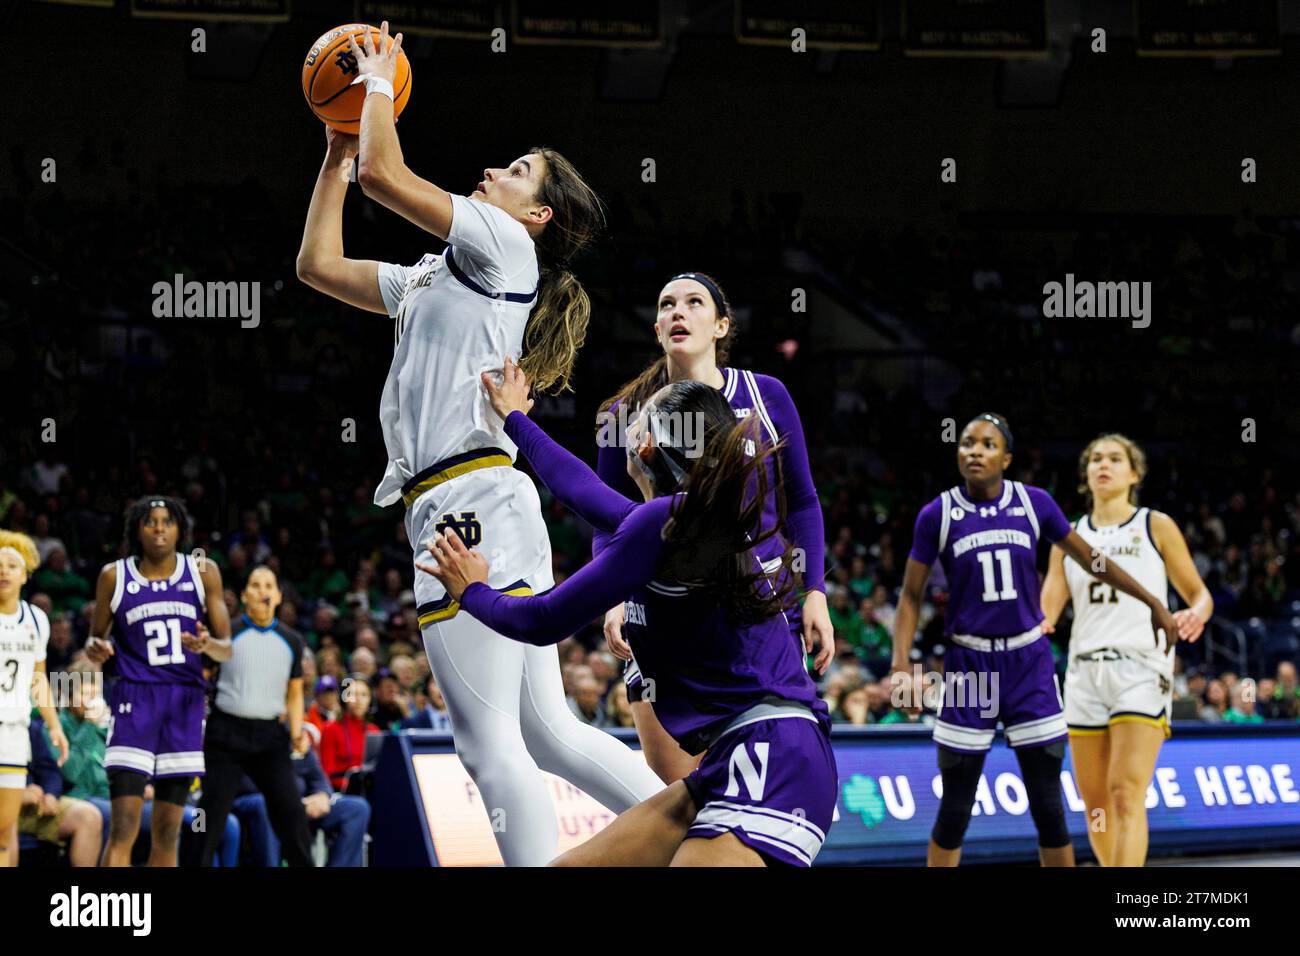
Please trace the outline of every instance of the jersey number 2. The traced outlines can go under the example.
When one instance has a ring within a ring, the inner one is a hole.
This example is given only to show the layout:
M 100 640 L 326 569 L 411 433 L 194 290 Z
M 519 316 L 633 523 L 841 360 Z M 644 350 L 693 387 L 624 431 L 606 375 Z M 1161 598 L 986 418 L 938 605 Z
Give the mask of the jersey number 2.
M 161 666 L 173 663 L 184 663 L 185 655 L 181 640 L 180 623 L 175 618 L 164 621 L 149 621 L 144 624 L 144 632 L 147 638 L 147 651 L 150 665 Z M 166 648 L 170 642 L 170 654 Z
M 1016 599 L 1018 595 L 1013 582 L 1009 549 L 998 549 L 992 552 L 980 552 L 976 555 L 983 571 L 984 587 L 982 597 L 985 602 Z M 1001 590 L 998 589 L 995 579 L 994 562 L 996 557 L 1001 579 Z

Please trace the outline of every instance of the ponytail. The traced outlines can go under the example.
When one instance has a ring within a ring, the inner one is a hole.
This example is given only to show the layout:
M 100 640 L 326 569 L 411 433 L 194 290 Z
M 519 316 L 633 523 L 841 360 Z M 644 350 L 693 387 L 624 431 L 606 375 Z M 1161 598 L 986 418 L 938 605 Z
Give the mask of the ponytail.
M 604 208 L 598 196 L 565 157 L 550 147 L 538 146 L 529 151 L 545 159 L 547 171 L 536 196 L 538 202 L 552 208 L 552 218 L 534 239 L 540 267 L 539 298 L 525 329 L 520 366 L 538 393 L 568 391 L 578 350 L 585 341 L 591 310 L 590 298 L 570 268 L 570 261 L 590 243 L 605 225 Z

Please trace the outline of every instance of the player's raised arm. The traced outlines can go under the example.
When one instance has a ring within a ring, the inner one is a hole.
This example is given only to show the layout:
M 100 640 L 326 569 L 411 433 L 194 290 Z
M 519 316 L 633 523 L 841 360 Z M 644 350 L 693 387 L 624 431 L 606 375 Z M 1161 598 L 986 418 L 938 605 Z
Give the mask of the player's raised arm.
M 345 258 L 342 234 L 342 210 L 354 161 L 359 149 L 358 137 L 326 127 L 327 151 L 314 188 L 304 228 L 303 238 L 296 264 L 297 277 L 312 288 L 359 308 L 382 314 L 389 312 L 380 291 L 377 261 Z
M 388 42 L 388 23 L 383 21 L 378 40 L 367 34 L 359 45 L 354 37 L 350 39 L 350 46 L 357 62 L 359 77 L 368 90 L 361 118 L 358 181 L 366 195 L 442 239 L 447 239 L 453 218 L 452 200 L 448 192 L 412 172 L 405 164 L 395 126 L 392 92 L 403 34 L 398 33 L 390 48 Z

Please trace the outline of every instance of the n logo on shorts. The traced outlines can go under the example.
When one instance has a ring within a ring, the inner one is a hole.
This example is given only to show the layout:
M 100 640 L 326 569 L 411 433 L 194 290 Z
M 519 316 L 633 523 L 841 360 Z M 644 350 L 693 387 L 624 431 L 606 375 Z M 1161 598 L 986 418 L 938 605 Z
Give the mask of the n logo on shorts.
M 467 547 L 477 547 L 482 541 L 482 527 L 476 516 L 476 512 L 470 511 L 460 513 L 459 519 L 450 514 L 444 514 L 441 521 L 435 526 L 435 532 L 442 533 L 449 527 L 454 529 Z
M 738 796 L 740 792 L 737 771 L 739 771 L 750 799 L 757 802 L 763 799 L 768 766 L 769 743 L 764 741 L 753 744 L 760 767 L 756 769 L 744 743 L 737 745 L 730 754 L 728 770 L 728 785 L 724 795 L 728 797 Z

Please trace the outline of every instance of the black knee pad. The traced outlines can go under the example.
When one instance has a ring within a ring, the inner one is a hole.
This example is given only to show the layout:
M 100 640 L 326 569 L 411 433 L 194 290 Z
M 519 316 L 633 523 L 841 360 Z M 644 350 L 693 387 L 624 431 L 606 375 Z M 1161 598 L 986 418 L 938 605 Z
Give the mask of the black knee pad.
M 188 776 L 154 779 L 154 801 L 161 802 L 182 806 L 186 806 L 194 777 Z
M 938 812 L 931 836 L 935 844 L 946 850 L 952 850 L 960 847 L 970 820 L 971 812 L 985 759 L 985 753 L 966 753 L 938 747 L 938 766 L 941 772 L 943 791 Z
M 1060 776 L 1065 746 L 1064 741 L 1042 747 L 1019 748 L 1015 752 L 1019 763 L 1029 802 L 1031 814 L 1038 832 L 1040 846 L 1049 849 L 1062 847 L 1070 843 L 1066 820 Z
M 143 798 L 148 781 L 148 777 L 138 772 L 121 768 L 112 768 L 107 771 L 111 799 L 116 799 L 120 797 L 136 797 Z

